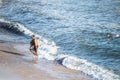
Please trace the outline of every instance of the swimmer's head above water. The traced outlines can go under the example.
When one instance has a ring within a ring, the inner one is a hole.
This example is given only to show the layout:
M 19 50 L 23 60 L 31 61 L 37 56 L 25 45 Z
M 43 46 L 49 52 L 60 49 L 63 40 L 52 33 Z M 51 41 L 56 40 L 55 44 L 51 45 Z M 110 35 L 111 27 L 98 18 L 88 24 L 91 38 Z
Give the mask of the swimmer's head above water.
M 107 38 L 112 38 L 112 34 L 108 33 L 107 34 Z
M 109 38 L 113 38 L 111 37 L 116 38 L 120 38 L 120 34 L 112 35 L 114 34 L 108 33 L 107 33 L 106 37 Z

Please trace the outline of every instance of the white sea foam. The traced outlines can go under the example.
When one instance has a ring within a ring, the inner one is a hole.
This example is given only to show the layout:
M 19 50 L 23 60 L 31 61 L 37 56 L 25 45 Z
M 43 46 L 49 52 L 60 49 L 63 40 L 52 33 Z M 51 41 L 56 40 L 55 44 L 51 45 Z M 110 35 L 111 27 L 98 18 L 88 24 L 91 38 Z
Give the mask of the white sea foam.
M 72 69 L 79 70 L 91 76 L 92 77 L 93 77 L 99 80 L 119 80 L 120 78 L 120 76 L 117 75 L 112 72 L 114 71 L 111 71 L 103 67 L 99 66 L 84 59 L 80 58 L 78 58 L 70 56 L 71 57 L 68 57 L 64 59 L 62 64 L 67 67 Z

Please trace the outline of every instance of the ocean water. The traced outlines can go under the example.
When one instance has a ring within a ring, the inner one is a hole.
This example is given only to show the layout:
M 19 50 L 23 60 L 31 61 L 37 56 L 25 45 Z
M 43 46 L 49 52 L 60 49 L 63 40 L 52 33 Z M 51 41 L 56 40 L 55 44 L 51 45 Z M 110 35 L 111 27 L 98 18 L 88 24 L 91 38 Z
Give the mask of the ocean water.
M 120 37 L 116 37 L 117 34 L 120 34 L 120 0 L 0 0 L 0 25 L 1 23 L 0 30 L 5 29 L 14 33 L 18 36 L 14 38 L 8 38 L 6 39 L 17 40 L 25 40 L 27 43 L 30 39 L 31 34 L 35 34 L 37 37 L 41 46 L 40 45 L 39 51 L 42 56 L 41 57 L 49 60 L 53 60 L 59 63 L 68 68 L 79 70 L 88 75 L 96 79 L 101 80 L 120 80 Z M 107 32 L 113 34 L 113 38 L 106 38 L 106 36 Z M 26 37 L 21 37 L 21 36 L 25 36 Z

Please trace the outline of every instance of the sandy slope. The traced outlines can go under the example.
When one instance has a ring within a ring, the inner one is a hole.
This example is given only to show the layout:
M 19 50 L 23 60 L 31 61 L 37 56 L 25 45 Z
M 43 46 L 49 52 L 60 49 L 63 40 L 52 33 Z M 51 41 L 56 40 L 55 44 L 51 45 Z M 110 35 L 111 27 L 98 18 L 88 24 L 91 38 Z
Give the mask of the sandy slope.
M 28 44 L 25 44 L 21 42 L 22 43 L 8 42 L 0 40 L 0 79 L 5 80 L 14 80 L 12 79 L 17 80 L 94 80 L 90 78 L 79 71 L 75 71 L 75 70 L 68 69 L 52 61 L 49 61 L 45 59 L 39 59 L 39 61 L 36 61 L 31 58 L 24 58 L 22 57 L 26 57 L 28 56 L 30 52 L 29 53 L 28 49 L 21 50 L 20 48 L 20 51 L 19 51 L 15 49 L 16 46 L 20 46 L 24 47 L 25 45 L 28 46 Z

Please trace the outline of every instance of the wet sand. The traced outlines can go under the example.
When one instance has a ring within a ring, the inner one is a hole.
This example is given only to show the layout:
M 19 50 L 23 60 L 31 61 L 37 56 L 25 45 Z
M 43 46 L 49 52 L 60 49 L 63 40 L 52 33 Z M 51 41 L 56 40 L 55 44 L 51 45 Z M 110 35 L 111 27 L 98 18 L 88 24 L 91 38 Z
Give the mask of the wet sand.
M 29 45 L 22 42 L 17 43 L 13 42 L 11 42 L 0 40 L 0 79 L 5 80 L 14 80 L 12 79 L 17 80 L 93 80 L 93 79 L 79 71 L 73 70 L 66 68 L 63 66 L 53 61 L 49 61 L 45 59 L 40 59 L 37 61 L 33 60 L 31 56 L 31 58 L 24 58 L 29 56 L 27 55 L 31 55 L 29 51 Z M 23 48 L 18 48 L 21 46 Z

